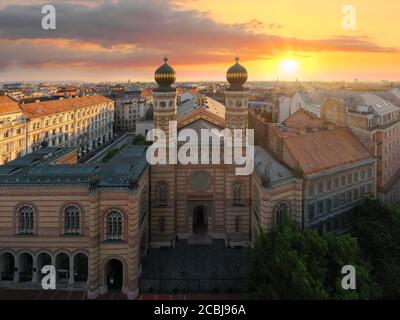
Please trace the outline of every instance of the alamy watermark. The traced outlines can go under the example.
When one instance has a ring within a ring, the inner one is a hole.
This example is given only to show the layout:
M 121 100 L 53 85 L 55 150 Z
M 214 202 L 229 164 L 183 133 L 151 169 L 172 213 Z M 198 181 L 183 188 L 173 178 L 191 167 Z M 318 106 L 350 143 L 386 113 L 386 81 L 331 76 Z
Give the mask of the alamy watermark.
M 41 25 L 44 30 L 55 30 L 56 28 L 56 10 L 54 6 L 52 5 L 46 5 L 42 7 L 42 14 L 45 15 L 42 19 Z
M 221 158 L 223 158 L 223 164 L 232 164 L 236 165 L 235 171 L 236 175 L 250 175 L 254 169 L 254 129 L 225 129 L 221 130 L 215 129 L 201 129 L 200 138 L 198 132 L 189 128 L 181 130 L 177 133 L 177 121 L 169 121 L 169 137 L 162 129 L 153 129 L 148 132 L 146 136 L 146 141 L 155 141 L 148 149 L 146 155 L 147 160 L 151 165 L 162 164 L 175 164 L 179 163 L 184 165 L 191 164 L 200 164 L 204 165 L 213 164 L 221 164 Z M 223 145 L 223 157 L 221 157 L 221 145 Z
M 342 21 L 342 28 L 345 30 L 355 30 L 356 28 L 356 8 L 352 5 L 346 5 L 342 7 L 342 12 L 343 16 Z
M 342 267 L 341 273 L 346 275 L 342 278 L 341 286 L 342 285 L 343 290 L 356 290 L 356 270 L 354 266 L 350 265 L 347 265 Z
M 44 275 L 41 282 L 42 288 L 45 290 L 55 290 L 56 288 L 56 270 L 54 266 L 50 265 L 46 265 L 41 269 L 41 273 Z

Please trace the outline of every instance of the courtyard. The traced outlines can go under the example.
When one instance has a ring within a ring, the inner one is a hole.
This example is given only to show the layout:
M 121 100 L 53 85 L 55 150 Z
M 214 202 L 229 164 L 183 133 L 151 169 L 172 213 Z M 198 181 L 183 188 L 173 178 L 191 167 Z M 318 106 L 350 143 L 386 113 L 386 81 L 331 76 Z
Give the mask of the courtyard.
M 226 293 L 242 293 L 246 290 L 245 249 L 241 248 L 226 248 L 224 240 L 214 240 L 212 244 L 206 245 L 188 245 L 186 240 L 178 240 L 174 248 L 170 248 L 150 249 L 149 255 L 142 258 L 142 270 L 140 280 L 140 292 L 145 293 Z

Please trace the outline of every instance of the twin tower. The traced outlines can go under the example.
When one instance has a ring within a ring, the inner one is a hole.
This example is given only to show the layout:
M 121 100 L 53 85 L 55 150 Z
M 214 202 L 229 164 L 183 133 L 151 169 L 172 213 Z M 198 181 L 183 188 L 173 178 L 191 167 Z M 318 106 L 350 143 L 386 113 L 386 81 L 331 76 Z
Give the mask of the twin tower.
M 239 64 L 239 57 L 235 58 L 236 63 L 228 69 L 226 77 L 230 85 L 225 92 L 225 124 L 227 129 L 239 129 L 246 130 L 248 126 L 248 102 L 250 95 L 249 90 L 243 86 L 246 82 L 248 78 L 247 70 L 243 66 Z M 174 69 L 167 63 L 168 59 L 164 57 L 164 64 L 157 69 L 155 73 L 155 80 L 159 86 L 153 91 L 154 117 L 154 128 L 161 129 L 165 132 L 168 139 L 169 133 L 169 121 L 176 121 L 177 107 L 177 97 L 176 90 L 170 86 L 176 82 L 176 74 Z

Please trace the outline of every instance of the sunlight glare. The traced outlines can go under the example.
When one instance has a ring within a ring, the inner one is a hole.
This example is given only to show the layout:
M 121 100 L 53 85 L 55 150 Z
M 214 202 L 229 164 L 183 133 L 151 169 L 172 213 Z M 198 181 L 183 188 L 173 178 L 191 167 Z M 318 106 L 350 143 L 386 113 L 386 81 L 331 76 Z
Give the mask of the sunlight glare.
M 280 67 L 281 71 L 290 76 L 296 74 L 298 70 L 299 66 L 298 62 L 292 59 L 286 59 L 288 60 L 283 60 L 280 65 Z

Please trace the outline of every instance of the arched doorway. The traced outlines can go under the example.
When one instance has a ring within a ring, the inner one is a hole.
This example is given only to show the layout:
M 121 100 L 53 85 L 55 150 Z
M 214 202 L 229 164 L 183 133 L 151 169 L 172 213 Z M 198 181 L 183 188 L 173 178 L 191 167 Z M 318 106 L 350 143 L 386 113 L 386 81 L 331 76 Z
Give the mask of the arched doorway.
M 24 253 L 19 256 L 19 264 L 18 268 L 19 272 L 19 281 L 22 282 L 27 282 L 32 281 L 33 275 L 33 258 L 31 254 L 27 253 Z
M 196 234 L 202 235 L 203 234 L 207 234 L 207 212 L 205 207 L 203 206 L 198 206 L 194 208 L 193 215 L 193 233 Z
M 74 260 L 74 281 L 77 282 L 86 282 L 88 278 L 88 259 L 85 253 L 79 253 L 75 255 Z
M 122 289 L 123 279 L 123 266 L 122 262 L 116 259 L 112 259 L 107 263 L 106 268 L 106 273 L 107 289 L 110 291 L 119 291 Z
M 47 253 L 42 253 L 38 255 L 37 260 L 38 276 L 39 274 L 38 279 L 41 280 L 44 276 L 41 271 L 44 266 L 48 265 L 52 265 L 52 263 L 51 256 Z
M 56 256 L 56 268 L 57 278 L 57 282 L 62 283 L 68 282 L 69 276 L 69 256 L 65 253 L 61 253 Z
M 14 257 L 11 253 L 7 252 L 1 255 L 0 260 L 0 279 L 3 281 L 12 281 L 14 278 L 14 272 L 15 264 Z

